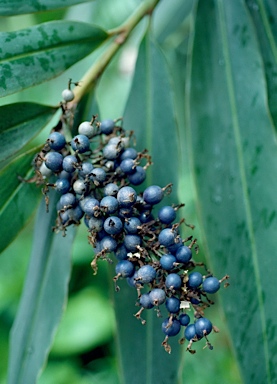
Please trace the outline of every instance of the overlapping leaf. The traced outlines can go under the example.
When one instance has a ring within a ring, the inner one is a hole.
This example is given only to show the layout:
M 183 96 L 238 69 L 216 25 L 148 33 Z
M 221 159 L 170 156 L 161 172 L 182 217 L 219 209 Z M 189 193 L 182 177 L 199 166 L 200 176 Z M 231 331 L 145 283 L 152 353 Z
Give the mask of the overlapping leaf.
M 53 116 L 57 108 L 34 103 L 22 102 L 24 103 L 16 103 L 0 107 L 0 162 L 7 159 L 10 156 L 14 154 L 18 151 L 41 131 Z
M 74 238 L 75 230 L 70 227 L 65 238 L 61 233 L 57 234 L 52 231 L 52 227 L 55 223 L 56 213 L 55 201 L 54 193 L 50 193 L 50 206 L 49 213 L 46 213 L 44 200 L 42 201 L 36 217 L 33 247 L 29 267 L 19 308 L 15 322 L 12 329 L 10 340 L 10 354 L 8 376 L 8 384 L 16 384 L 35 383 L 49 352 L 51 345 L 67 299 L 68 285 L 71 267 L 70 258 L 70 252 Z
M 177 187 L 175 182 L 177 181 L 176 164 L 178 160 L 176 155 L 177 149 L 177 139 L 174 133 L 175 125 L 168 73 L 164 57 L 157 46 L 152 42 L 147 34 L 140 47 L 134 80 L 124 116 L 124 126 L 135 131 L 138 150 L 148 149 L 153 156 L 154 164 L 147 171 L 149 183 L 153 183 L 163 186 L 171 182 L 175 183 L 175 191 L 173 196 L 176 196 Z M 126 282 L 122 282 L 120 292 L 115 294 L 118 339 L 124 383 L 173 383 L 177 381 L 180 348 L 176 340 L 169 341 L 172 346 L 172 354 L 168 355 L 161 346 L 164 336 L 161 330 L 161 319 L 157 317 L 155 311 L 144 311 L 147 324 L 143 326 L 133 315 L 136 310 L 135 303 L 137 295 L 136 291 L 126 285 Z
M 92 0 L 81 0 L 83 1 L 77 0 L 38 0 L 40 1 L 34 0 L 27 0 L 23 1 L 19 0 L 5 0 L 0 3 L 0 16 L 9 16 L 23 14 L 47 11 L 60 8 L 68 7 L 75 4 L 84 3 Z
M 60 74 L 72 65 L 82 59 L 94 50 L 107 39 L 108 35 L 104 30 L 96 26 L 84 23 L 71 21 L 52 21 L 14 32 L 0 33 L 0 44 L 1 48 L 0 53 L 0 97 L 13 93 L 48 80 Z
M 199 215 L 206 238 L 206 244 L 212 264 L 212 268 L 216 275 L 230 274 L 231 287 L 221 292 L 223 304 L 245 383 L 276 383 L 277 354 L 274 336 L 276 332 L 276 300 L 272 300 L 272 292 L 275 292 L 276 268 L 275 250 L 277 246 L 276 239 L 277 224 L 276 199 L 277 148 L 275 135 L 268 109 L 263 65 L 251 18 L 243 1 L 228 2 L 220 0 L 215 0 L 208 2 L 199 2 L 193 49 L 187 81 L 188 118 L 191 154 L 196 185 Z
M 36 208 L 42 192 L 35 185 L 22 182 L 19 177 L 23 178 L 27 177 L 28 172 L 30 169 L 32 160 L 38 149 L 36 148 L 17 157 L 4 168 L 0 172 L 0 219 L 1 225 L 0 248 L 1 253 L 10 243 L 24 226 Z

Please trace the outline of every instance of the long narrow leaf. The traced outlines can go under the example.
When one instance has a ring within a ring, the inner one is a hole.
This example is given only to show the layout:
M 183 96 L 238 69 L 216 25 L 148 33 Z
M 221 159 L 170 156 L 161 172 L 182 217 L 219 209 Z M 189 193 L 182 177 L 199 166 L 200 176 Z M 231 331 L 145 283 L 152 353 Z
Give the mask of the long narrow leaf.
M 124 126 L 134 129 L 137 140 L 137 148 L 141 150 L 147 148 L 153 157 L 154 164 L 147 171 L 148 182 L 164 186 L 172 181 L 176 185 L 171 202 L 175 202 L 174 197 L 177 193 L 177 178 L 176 165 L 178 161 L 176 136 L 174 133 L 175 125 L 169 78 L 164 57 L 158 47 L 150 39 L 148 33 L 141 43 L 138 57 L 133 85 L 124 116 Z M 122 282 L 121 292 L 115 294 L 116 298 L 116 311 L 118 331 L 118 341 L 121 359 L 121 365 L 123 372 L 123 383 L 173 383 L 177 382 L 178 368 L 180 360 L 180 347 L 177 340 L 169 340 L 172 347 L 172 354 L 168 355 L 161 346 L 164 336 L 161 330 L 162 319 L 158 318 L 156 312 L 151 310 L 147 311 L 143 314 L 147 322 L 143 327 L 133 315 L 136 310 L 135 304 L 136 298 L 136 292 Z
M 277 301 L 271 298 L 276 286 L 276 259 L 275 255 L 277 223 L 275 183 L 277 170 L 277 151 L 276 138 L 268 110 L 263 65 L 251 19 L 243 1 L 231 1 L 214 0 L 209 2 L 199 2 L 193 50 L 187 78 L 187 113 L 190 140 L 189 144 L 197 194 L 197 203 L 208 252 L 215 274 L 221 276 L 229 273 L 231 286 L 228 290 L 221 289 L 221 296 L 232 338 L 245 383 L 274 383 L 277 378 L 277 354 L 275 342 Z
M 62 315 L 67 298 L 69 277 L 71 268 L 70 257 L 70 252 L 72 244 L 74 238 L 75 230 L 69 230 L 66 237 L 62 237 L 62 234 L 54 234 L 51 227 L 55 224 L 56 213 L 54 193 L 50 195 L 50 206 L 49 213 L 46 213 L 44 200 L 42 201 L 36 217 L 33 247 L 29 267 L 21 300 L 16 319 L 12 328 L 10 340 L 10 353 L 8 375 L 8 384 L 16 384 L 35 383 L 38 376 L 47 358 L 56 331 Z
M 28 177 L 28 173 L 31 167 L 31 163 L 38 149 L 36 148 L 17 157 L 4 168 L 0 172 L 0 219 L 1 225 L 0 248 L 1 253 L 10 243 L 24 226 L 36 208 L 41 196 L 41 191 L 34 184 L 30 184 L 20 181 L 19 176 L 22 178 Z
M 34 103 L 22 102 L 24 103 L 16 103 L 0 107 L 0 162 L 6 159 L 18 151 L 41 131 L 54 115 L 56 108 Z
M 6 0 L 1 2 L 0 7 L 0 16 L 9 16 L 22 14 L 33 13 L 51 10 L 61 8 L 68 7 L 75 4 L 85 3 L 92 0 L 61 0 L 39 0 L 41 1 L 33 0 L 24 0 L 24 2 L 20 0 Z
M 1 48 L 0 55 L 0 97 L 13 93 L 48 80 L 55 77 L 80 60 L 89 54 L 107 39 L 107 33 L 99 27 L 84 23 L 71 21 L 52 21 L 14 32 L 0 33 L 0 44 Z

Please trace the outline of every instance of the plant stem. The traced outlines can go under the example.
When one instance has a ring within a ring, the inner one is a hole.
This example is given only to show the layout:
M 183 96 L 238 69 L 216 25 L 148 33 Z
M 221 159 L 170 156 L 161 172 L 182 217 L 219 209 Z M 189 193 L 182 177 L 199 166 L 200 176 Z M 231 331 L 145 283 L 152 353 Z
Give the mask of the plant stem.
M 101 54 L 95 62 L 85 74 L 81 80 L 80 85 L 74 89 L 75 98 L 72 104 L 76 105 L 81 99 L 90 89 L 94 87 L 97 81 L 116 53 L 120 48 L 126 41 L 132 31 L 136 26 L 146 15 L 150 15 L 153 11 L 160 0 L 149 0 L 142 3 L 135 11 L 123 24 L 118 27 L 114 29 L 109 30 L 108 33 L 113 39 L 109 44 L 105 51 Z

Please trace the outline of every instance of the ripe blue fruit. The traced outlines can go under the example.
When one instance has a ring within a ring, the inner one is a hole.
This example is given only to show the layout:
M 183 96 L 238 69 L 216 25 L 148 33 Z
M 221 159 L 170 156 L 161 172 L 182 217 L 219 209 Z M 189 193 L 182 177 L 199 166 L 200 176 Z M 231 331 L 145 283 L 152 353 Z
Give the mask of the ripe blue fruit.
M 141 221 L 136 217 L 131 217 L 126 219 L 124 224 L 124 228 L 127 232 L 129 234 L 136 234 L 138 232 L 138 228 L 141 224 Z
M 108 119 L 104 120 L 100 123 L 100 131 L 103 135 L 104 134 L 108 135 L 112 133 L 114 128 L 115 124 L 114 120 Z
M 178 313 L 180 309 L 180 300 L 176 297 L 173 296 L 166 299 L 166 303 L 165 303 L 167 310 L 171 313 Z
M 189 341 L 193 339 L 196 335 L 196 333 L 195 324 L 191 324 L 187 326 L 184 332 L 184 334 L 185 338 Z
M 165 254 L 161 257 L 160 262 L 161 267 L 165 270 L 168 271 L 174 268 L 175 267 L 174 264 L 175 263 L 177 262 L 176 258 L 171 254 Z
M 63 155 L 57 152 L 50 152 L 45 155 L 45 164 L 47 168 L 54 172 L 58 172 L 62 169 L 63 161 Z
M 100 242 L 101 250 L 105 250 L 110 253 L 115 251 L 117 247 L 117 241 L 113 238 L 110 236 L 104 236 Z
M 177 250 L 175 255 L 178 262 L 183 263 L 187 263 L 191 260 L 192 256 L 192 252 L 190 248 L 184 245 L 185 246 L 180 246 Z
M 120 144 L 119 144 L 108 143 L 103 149 L 103 155 L 105 159 L 110 160 L 114 160 L 118 158 L 121 152 L 122 148 Z
M 68 192 L 70 189 L 70 184 L 69 180 L 62 178 L 58 178 L 60 179 L 57 179 L 55 184 L 56 188 L 57 191 L 63 194 Z
M 94 168 L 90 174 L 90 179 L 95 182 L 97 183 L 101 183 L 105 181 L 107 176 L 105 170 L 102 168 Z
M 166 247 L 173 245 L 175 243 L 176 235 L 177 237 L 176 231 L 175 231 L 171 228 L 164 228 L 160 233 L 158 237 L 160 244 Z
M 156 271 L 152 266 L 148 265 L 143 265 L 145 266 L 140 267 L 137 272 L 137 278 L 139 283 L 144 284 L 150 283 L 155 279 L 156 275 Z
M 146 172 L 144 168 L 138 165 L 138 167 L 137 165 L 135 171 L 133 174 L 129 174 L 128 177 L 128 181 L 129 179 L 130 183 L 136 186 L 142 184 L 143 182 L 146 178 Z
M 162 330 L 168 337 L 174 336 L 178 334 L 181 328 L 180 322 L 176 319 L 174 318 L 172 319 L 172 323 L 169 327 L 169 317 L 162 322 Z
M 69 206 L 74 206 L 76 203 L 76 198 L 74 194 L 70 193 L 66 193 L 61 196 L 59 201 L 61 208 Z
M 125 246 L 123 245 L 119 245 L 115 251 L 114 253 L 116 258 L 119 260 L 123 260 L 128 258 L 128 252 Z
M 104 190 L 104 195 L 107 196 L 116 196 L 119 189 L 119 187 L 114 183 L 107 183 L 109 184 L 105 185 Z
M 82 162 L 81 167 L 82 168 L 78 170 L 79 175 L 84 178 L 91 173 L 94 167 L 93 166 L 90 162 Z
M 155 288 L 149 292 L 149 295 L 151 303 L 156 306 L 160 305 L 164 303 L 166 299 L 166 295 L 164 291 L 165 290 L 163 290 L 159 288 Z
M 95 212 L 99 209 L 99 206 L 100 204 L 98 200 L 92 197 L 88 198 L 87 197 L 83 206 L 82 204 L 82 208 L 85 213 L 90 216 L 94 216 Z
M 128 175 L 132 174 L 136 171 L 135 167 L 136 168 L 134 160 L 132 159 L 126 158 L 128 159 L 125 159 L 120 163 L 120 167 L 123 172 Z
M 110 213 L 108 214 L 114 213 L 117 211 L 118 207 L 119 204 L 117 199 L 113 196 L 104 196 L 100 202 L 100 206 L 103 212 L 106 213 Z
M 196 271 L 189 274 L 189 278 L 187 283 L 189 287 L 193 288 L 197 288 L 198 287 L 202 284 L 203 278 L 202 274 Z
M 85 180 L 78 179 L 74 182 L 73 187 L 73 189 L 76 194 L 82 195 L 86 192 L 88 187 L 87 185 L 88 184 L 83 181 Z
M 144 293 L 146 294 L 142 294 L 140 298 L 140 304 L 143 308 L 147 309 L 150 309 L 154 307 L 154 305 L 152 304 L 148 293 Z
M 186 326 L 188 325 L 190 321 L 190 317 L 186 314 L 183 313 L 179 315 L 179 320 L 181 325 Z
M 212 330 L 212 324 L 209 319 L 203 317 L 196 320 L 195 325 L 195 329 L 197 336 L 202 337 L 209 334 Z
M 122 207 L 129 208 L 135 204 L 137 197 L 136 191 L 131 187 L 127 186 L 120 188 L 117 194 L 117 199 L 119 203 L 120 207 Z
M 49 136 L 47 141 L 51 149 L 58 151 L 64 148 L 66 141 L 64 135 L 58 132 L 52 132 Z
M 163 198 L 163 192 L 162 188 L 156 185 L 153 185 L 146 188 L 143 194 L 143 198 L 146 203 L 153 205 L 158 204 Z
M 90 150 L 90 142 L 87 136 L 83 135 L 78 135 L 74 137 L 71 142 L 71 146 L 74 151 L 77 151 L 77 149 L 79 153 L 84 153 Z
M 130 277 L 133 275 L 135 268 L 133 264 L 133 263 L 128 260 L 120 260 L 116 265 L 116 269 L 115 267 L 116 274 L 120 274 L 122 277 L 127 278 L 125 277 Z
M 176 212 L 173 207 L 169 206 L 165 206 L 161 208 L 158 213 L 158 217 L 161 222 L 165 224 L 171 224 L 176 218 Z
M 90 217 L 88 221 L 88 228 L 93 231 L 98 232 L 102 230 L 104 226 L 104 222 L 103 218 L 97 218 L 93 216 L 94 217 Z
M 122 153 L 120 157 L 120 160 L 123 161 L 124 159 L 128 159 L 128 158 L 132 159 L 136 159 L 136 158 L 138 154 L 136 150 L 137 149 L 135 149 L 131 147 L 127 148 L 122 152 Z
M 182 284 L 182 282 L 181 278 L 178 274 L 174 273 L 170 273 L 166 278 L 165 283 L 166 287 L 170 289 L 180 289 Z
M 118 217 L 114 216 L 109 216 L 104 222 L 104 230 L 110 235 L 114 235 L 118 234 L 122 232 L 123 226 L 122 222 Z
M 142 241 L 141 237 L 137 235 L 125 235 L 124 240 L 124 244 L 126 248 L 129 252 L 137 252 L 138 250 L 138 248 L 137 247 L 141 245 L 141 241 Z
M 78 163 L 76 156 L 72 155 L 68 155 L 63 158 L 63 162 L 62 164 L 63 170 L 64 170 L 70 173 L 74 172 L 76 168 L 76 164 Z
M 217 292 L 220 288 L 220 284 L 219 280 L 215 277 L 211 276 L 212 277 L 207 277 L 204 281 L 202 287 L 204 292 L 212 294 Z

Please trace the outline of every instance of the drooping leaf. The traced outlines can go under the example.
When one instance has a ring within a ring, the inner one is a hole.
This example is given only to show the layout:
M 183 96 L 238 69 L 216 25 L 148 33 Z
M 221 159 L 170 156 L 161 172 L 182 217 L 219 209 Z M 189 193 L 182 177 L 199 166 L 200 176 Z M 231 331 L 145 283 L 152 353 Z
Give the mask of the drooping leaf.
M 22 14 L 33 13 L 52 10 L 71 6 L 71 5 L 83 3 L 87 2 L 92 0 L 57 0 L 59 1 L 53 0 L 38 0 L 40 1 L 32 0 L 23 1 L 17 0 L 3 0 L 0 4 L 0 16 L 9 16 Z
M 1 225 L 0 248 L 1 253 L 10 243 L 24 226 L 36 208 L 41 196 L 41 190 L 34 185 L 20 181 L 19 176 L 23 178 L 28 178 L 28 173 L 31 167 L 31 163 L 39 148 L 36 148 L 25 153 L 17 157 L 4 168 L 0 172 L 0 219 Z
M 270 0 L 263 1 L 258 0 L 250 2 L 246 2 L 247 5 L 255 24 L 256 30 L 260 45 L 260 49 L 263 57 L 265 73 L 267 82 L 268 102 L 269 106 L 275 126 L 277 128 L 277 94 L 276 90 L 277 84 L 276 76 L 277 68 L 277 30 L 275 21 L 277 9 L 277 2 Z
M 275 189 L 277 166 L 277 151 L 276 138 L 267 104 L 264 68 L 251 18 L 243 1 L 230 2 L 218 0 L 199 2 L 192 55 L 190 56 L 187 83 L 187 116 L 189 145 L 195 181 L 197 203 L 208 254 L 212 264 L 212 271 L 219 277 L 229 273 L 231 286 L 227 289 L 222 288 L 220 292 L 232 339 L 245 383 L 272 383 L 276 381 L 277 350 L 275 340 L 277 302 L 271 298 L 275 290 L 276 270 L 275 250 L 277 246 L 277 222 Z
M 54 115 L 56 108 L 34 103 L 22 102 L 24 103 L 16 103 L 0 107 L 0 162 L 6 159 L 18 151 L 41 131 Z
M 35 383 L 47 358 L 56 331 L 66 303 L 71 266 L 70 257 L 70 252 L 75 233 L 75 229 L 70 228 L 67 232 L 67 236 L 63 237 L 61 233 L 57 234 L 52 231 L 57 213 L 55 205 L 56 201 L 54 193 L 50 193 L 49 214 L 45 209 L 45 203 L 43 199 L 36 216 L 33 247 L 28 270 L 18 312 L 11 332 L 10 343 L 10 352 L 8 372 L 8 384 Z
M 176 170 L 177 162 L 177 138 L 174 132 L 175 126 L 172 98 L 168 73 L 164 57 L 156 44 L 150 40 L 148 33 L 141 43 L 132 87 L 124 116 L 124 127 L 134 130 L 137 141 L 137 150 L 147 148 L 153 157 L 154 164 L 147 171 L 149 184 L 156 184 L 164 186 L 170 182 L 174 182 L 174 196 L 176 196 L 177 184 L 176 186 L 177 176 Z M 130 287 L 123 281 L 120 285 L 120 292 L 115 293 L 115 304 L 117 323 L 118 341 L 123 379 L 123 383 L 173 383 L 177 382 L 178 368 L 180 360 L 180 347 L 176 337 L 169 341 L 172 348 L 171 355 L 167 354 L 161 344 L 164 338 L 161 328 L 162 318 L 158 318 L 156 312 L 151 310 L 144 310 L 143 316 L 147 322 L 144 327 L 133 315 L 138 309 L 135 305 L 137 295 L 136 290 Z
M 80 22 L 70 21 L 52 21 L 14 32 L 0 33 L 0 44 L 1 48 L 0 55 L 0 97 L 13 93 L 56 77 L 72 65 L 88 55 L 107 39 L 108 35 L 104 30 L 96 26 Z

